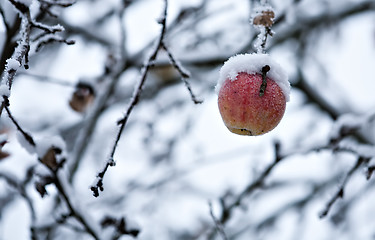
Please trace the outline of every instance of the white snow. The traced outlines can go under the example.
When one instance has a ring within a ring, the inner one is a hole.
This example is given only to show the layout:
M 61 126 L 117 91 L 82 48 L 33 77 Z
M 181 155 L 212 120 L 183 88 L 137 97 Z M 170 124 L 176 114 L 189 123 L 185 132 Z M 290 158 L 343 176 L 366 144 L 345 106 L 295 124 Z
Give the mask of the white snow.
M 44 156 L 51 147 L 53 147 L 60 148 L 63 152 L 65 148 L 65 143 L 63 139 L 59 136 L 44 137 L 32 138 L 35 142 L 35 147 L 30 144 L 25 138 L 22 134 L 17 132 L 17 139 L 21 146 L 31 154 L 35 153 L 37 154 L 39 158 L 43 158 Z
M 341 133 L 340 133 L 343 128 L 347 128 L 352 129 L 358 128 L 358 129 L 362 128 L 367 125 L 366 124 L 375 119 L 375 112 L 369 112 L 369 113 L 361 115 L 354 114 L 350 113 L 341 115 L 337 120 L 333 126 L 330 135 L 332 139 L 338 138 L 339 137 Z
M 43 158 L 49 149 L 53 147 L 61 149 L 63 151 L 65 148 L 65 143 L 63 139 L 59 136 L 53 136 L 51 137 L 47 137 L 41 138 L 36 140 L 36 152 L 39 158 Z
M 263 53 L 264 51 L 263 47 L 262 46 L 262 45 L 266 38 L 266 33 L 267 35 L 265 27 L 259 27 L 259 29 L 260 33 L 257 36 L 257 38 L 254 44 L 254 46 L 257 51 L 257 53 Z
M 220 71 L 220 76 L 217 84 L 215 89 L 218 94 L 222 85 L 226 79 L 230 79 L 232 81 L 236 80 L 237 75 L 242 72 L 245 72 L 249 74 L 253 74 L 257 73 L 262 74 L 261 69 L 266 65 L 270 65 L 270 70 L 267 74 L 267 76 L 276 82 L 279 86 L 285 95 L 286 101 L 290 101 L 290 85 L 286 71 L 281 67 L 281 65 L 274 60 L 267 54 L 239 54 L 231 57 L 225 62 Z
M 1 98 L 3 96 L 9 97 L 10 95 L 10 93 L 9 86 L 8 86 L 5 84 L 1 84 L 0 87 L 0 94 Z
M 16 136 L 19 143 L 27 152 L 31 154 L 35 153 L 35 147 L 30 144 L 21 133 L 17 131 Z
M 10 58 L 6 60 L 7 64 L 6 66 L 8 71 L 11 70 L 17 70 L 20 66 L 20 62 L 13 58 Z
M 257 39 L 254 44 L 254 46 L 257 51 L 257 53 L 263 53 L 264 51 L 264 46 L 262 46 L 263 42 L 267 41 L 266 40 L 267 35 L 266 26 L 262 25 L 254 24 L 254 19 L 259 16 L 261 16 L 265 13 L 267 12 L 271 12 L 273 13 L 275 12 L 272 6 L 268 5 L 268 4 L 264 2 L 260 5 L 254 8 L 254 12 L 251 17 L 250 21 L 253 26 L 257 29 L 259 30 L 259 35 L 258 33 Z M 272 18 L 272 23 L 273 25 L 274 19 L 274 18 Z M 274 33 L 273 31 L 270 32 Z
M 6 142 L 8 138 L 6 134 L 0 134 L 0 144 Z M 1 145 L 0 147 L 1 149 Z
M 375 157 L 375 150 L 373 146 L 374 145 L 366 144 L 361 144 L 354 140 L 349 138 L 344 138 L 346 139 L 341 140 L 338 145 L 339 148 L 342 149 L 358 154 L 360 156 L 368 158 L 372 158 Z

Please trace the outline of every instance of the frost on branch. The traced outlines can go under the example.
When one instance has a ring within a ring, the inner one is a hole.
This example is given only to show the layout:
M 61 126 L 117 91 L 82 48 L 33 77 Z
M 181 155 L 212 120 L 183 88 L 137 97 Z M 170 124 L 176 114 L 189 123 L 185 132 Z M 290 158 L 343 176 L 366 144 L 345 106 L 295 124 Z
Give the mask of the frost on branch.
M 7 64 L 6 67 L 6 71 L 16 71 L 21 65 L 19 61 L 15 59 L 11 58 L 6 60 Z
M 343 137 L 347 135 L 357 131 L 361 129 L 371 122 L 375 120 L 375 114 L 373 111 L 368 114 L 358 116 L 357 114 L 344 114 L 340 116 L 340 117 L 335 123 L 331 131 L 330 136 L 332 142 L 334 142 L 338 141 Z
M 4 96 L 7 98 L 11 97 L 10 96 L 10 91 L 8 86 L 4 84 L 1 84 L 0 87 L 0 95 L 1 99 L 0 100 L 0 105 L 3 100 Z
M 256 29 L 260 32 L 257 37 L 257 39 L 254 45 L 258 53 L 263 53 L 265 50 L 267 40 L 268 36 L 273 36 L 274 32 L 270 29 L 274 23 L 275 13 L 273 9 L 270 5 L 262 4 L 264 5 L 259 6 L 254 9 L 254 12 L 251 19 L 251 22 Z

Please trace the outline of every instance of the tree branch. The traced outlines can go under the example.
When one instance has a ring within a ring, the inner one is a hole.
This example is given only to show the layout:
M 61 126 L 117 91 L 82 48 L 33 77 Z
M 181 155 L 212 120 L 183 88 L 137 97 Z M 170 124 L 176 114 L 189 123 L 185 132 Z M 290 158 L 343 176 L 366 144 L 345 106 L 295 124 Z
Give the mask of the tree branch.
M 173 66 L 179 73 L 184 83 L 188 90 L 192 100 L 195 104 L 199 104 L 203 103 L 203 101 L 198 99 L 193 92 L 191 88 L 191 86 L 188 80 L 186 79 L 190 77 L 190 75 L 187 71 L 183 69 L 179 62 L 177 62 L 177 61 L 169 50 L 165 45 L 163 42 L 161 47 L 166 51 L 170 61 Z
M 319 217 L 322 218 L 326 217 L 328 214 L 334 203 L 339 199 L 344 197 L 344 189 L 347 183 L 352 176 L 355 171 L 360 168 L 363 164 L 368 162 L 369 160 L 368 158 L 358 157 L 358 160 L 348 172 L 345 176 L 343 181 L 340 186 L 336 192 L 332 197 L 327 203 L 324 209 L 319 213 Z
M 220 221 L 221 220 L 218 220 L 215 216 L 213 212 L 212 202 L 210 200 L 208 204 L 209 206 L 210 215 L 214 223 L 214 225 L 216 229 L 216 230 L 220 235 L 223 240 L 228 240 L 228 239 L 224 230 L 224 228 Z
M 154 50 L 142 70 L 141 77 L 136 88 L 135 89 L 132 97 L 128 107 L 124 116 L 118 123 L 120 127 L 117 134 L 116 139 L 111 151 L 109 159 L 106 162 L 102 170 L 98 174 L 95 183 L 91 186 L 91 190 L 96 198 L 99 196 L 99 190 L 103 192 L 103 179 L 106 172 L 109 166 L 115 166 L 114 155 L 116 151 L 117 146 L 129 117 L 133 109 L 138 102 L 149 70 L 156 58 L 158 53 L 162 46 L 166 30 L 166 21 L 168 5 L 168 0 L 164 0 L 165 4 L 163 15 L 159 22 L 162 27 L 158 42 Z

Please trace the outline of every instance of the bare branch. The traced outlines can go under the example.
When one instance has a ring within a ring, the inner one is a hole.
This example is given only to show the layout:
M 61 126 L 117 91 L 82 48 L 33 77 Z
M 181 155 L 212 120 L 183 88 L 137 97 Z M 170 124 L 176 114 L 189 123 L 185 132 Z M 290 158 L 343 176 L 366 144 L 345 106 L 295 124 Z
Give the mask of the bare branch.
M 366 179 L 369 180 L 370 180 L 375 170 L 375 165 L 372 165 L 368 167 L 366 173 Z
M 223 240 L 228 240 L 228 239 L 224 230 L 224 228 L 220 221 L 221 220 L 218 220 L 215 216 L 213 212 L 212 202 L 210 200 L 208 203 L 209 207 L 210 215 L 215 225 L 216 230 L 221 236 Z
M 8 98 L 3 96 L 4 100 L 3 102 L 4 106 L 5 109 L 8 114 L 9 117 L 13 123 L 16 127 L 19 132 L 21 133 L 28 143 L 32 145 L 34 147 L 36 146 L 35 142 L 30 134 L 28 133 L 24 130 L 22 128 L 16 120 L 11 113 L 10 109 L 9 108 L 9 103 Z
M 67 40 L 62 38 L 58 36 L 50 36 L 46 38 L 43 38 L 43 40 L 39 41 L 36 47 L 35 51 L 37 52 L 41 51 L 39 50 L 46 45 L 58 42 L 59 43 L 64 43 L 68 45 L 72 45 L 76 43 L 75 42 L 74 40 Z
M 191 86 L 188 80 L 186 79 L 190 77 L 190 75 L 187 71 L 183 69 L 179 62 L 177 62 L 173 55 L 165 45 L 163 42 L 161 47 L 167 52 L 170 61 L 173 66 L 179 73 L 184 83 L 188 90 L 192 100 L 195 104 L 199 104 L 203 103 L 203 100 L 200 100 L 196 97 L 191 88 Z
M 240 206 L 244 198 L 248 196 L 254 192 L 256 190 L 262 188 L 265 180 L 270 174 L 274 168 L 279 163 L 285 158 L 281 155 L 280 150 L 280 144 L 279 142 L 275 142 L 274 146 L 275 150 L 275 158 L 274 162 L 269 165 L 260 175 L 257 179 L 249 184 L 242 192 L 238 194 L 232 202 L 231 204 L 227 205 L 225 203 L 224 199 L 221 199 L 222 207 L 222 213 L 219 222 L 223 225 L 229 220 L 231 216 L 233 211 L 236 207 Z M 211 231 L 209 235 L 208 239 L 213 239 L 215 234 L 216 233 Z
M 70 197 L 66 188 L 67 185 L 62 183 L 62 181 L 59 176 L 55 173 L 55 182 L 54 182 L 60 194 L 66 203 L 72 215 L 73 216 L 82 224 L 85 229 L 94 239 L 99 240 L 100 238 L 98 234 L 95 230 L 89 223 L 88 221 L 74 205 Z
M 165 0 L 165 6 L 164 10 L 163 15 L 159 22 L 162 26 L 161 32 L 156 46 L 154 50 L 142 70 L 141 77 L 139 81 L 137 86 L 134 91 L 133 96 L 128 107 L 124 116 L 118 123 L 120 126 L 118 133 L 109 158 L 106 162 L 103 169 L 99 173 L 95 182 L 91 188 L 95 197 L 98 197 L 99 193 L 98 189 L 103 192 L 103 179 L 106 172 L 109 166 L 114 166 L 115 162 L 114 159 L 114 155 L 116 151 L 117 146 L 128 119 L 133 109 L 138 102 L 142 91 L 143 86 L 146 80 L 147 76 L 149 70 L 156 58 L 158 53 L 162 46 L 164 37 L 166 30 L 166 21 L 168 5 L 168 0 Z
M 319 217 L 322 218 L 326 217 L 334 203 L 340 198 L 343 198 L 344 196 L 344 189 L 347 183 L 352 176 L 354 172 L 358 169 L 365 163 L 369 161 L 369 159 L 368 158 L 358 157 L 358 158 L 357 162 L 353 166 L 348 172 L 345 176 L 343 181 L 340 186 L 336 192 L 332 197 L 327 203 L 324 209 L 320 212 Z

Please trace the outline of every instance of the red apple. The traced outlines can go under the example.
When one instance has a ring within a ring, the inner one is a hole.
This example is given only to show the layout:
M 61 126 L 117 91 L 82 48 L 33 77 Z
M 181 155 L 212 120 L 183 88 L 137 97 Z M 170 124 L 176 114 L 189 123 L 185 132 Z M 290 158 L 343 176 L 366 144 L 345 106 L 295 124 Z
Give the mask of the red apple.
M 264 94 L 260 94 L 260 89 L 263 81 L 263 77 L 261 73 L 253 73 L 239 72 L 234 80 L 227 78 L 222 84 L 219 90 L 218 97 L 218 104 L 220 113 L 226 126 L 231 132 L 242 135 L 261 135 L 270 131 L 276 127 L 284 115 L 287 100 L 280 86 L 272 79 L 267 76 L 266 80 L 267 84 Z

